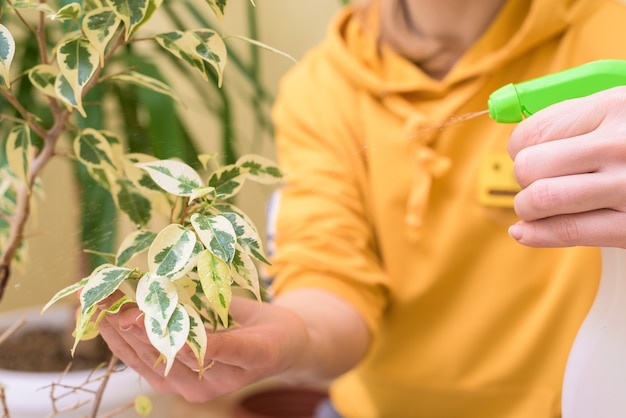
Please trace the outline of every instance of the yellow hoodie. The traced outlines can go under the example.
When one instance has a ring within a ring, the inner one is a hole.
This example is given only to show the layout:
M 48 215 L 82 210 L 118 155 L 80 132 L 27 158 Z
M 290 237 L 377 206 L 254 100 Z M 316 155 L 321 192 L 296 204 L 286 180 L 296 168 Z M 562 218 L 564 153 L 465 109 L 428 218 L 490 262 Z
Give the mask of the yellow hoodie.
M 463 121 L 465 115 L 485 110 L 489 93 L 507 83 L 521 81 L 597 59 L 626 59 L 626 6 L 614 0 L 509 0 L 489 29 L 442 80 L 432 80 L 411 63 L 387 49 L 377 50 L 376 10 L 368 25 L 351 6 L 337 15 L 325 40 L 285 77 L 275 109 L 278 160 L 287 174 L 277 221 L 276 250 L 271 271 L 276 293 L 304 287 L 325 288 L 350 302 L 365 318 L 375 339 L 364 362 L 332 384 L 333 401 L 342 415 L 349 418 L 456 418 L 539 418 L 560 416 L 560 392 L 569 348 L 596 292 L 599 276 L 599 251 L 593 248 L 537 249 L 522 247 L 507 236 L 507 228 L 517 220 L 506 195 L 503 203 L 480 199 L 491 194 L 480 173 L 488 172 L 505 183 L 512 178 L 504 155 L 511 126 L 494 123 L 485 115 Z

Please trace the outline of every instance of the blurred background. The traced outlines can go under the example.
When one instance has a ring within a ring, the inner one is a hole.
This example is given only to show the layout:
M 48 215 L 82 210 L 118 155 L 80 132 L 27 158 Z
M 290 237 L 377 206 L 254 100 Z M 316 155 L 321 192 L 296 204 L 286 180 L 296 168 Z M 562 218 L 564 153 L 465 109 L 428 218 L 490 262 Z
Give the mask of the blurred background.
M 139 151 L 151 151 L 161 157 L 174 156 L 185 159 L 199 151 L 207 153 L 219 152 L 226 161 L 244 153 L 258 153 L 274 158 L 272 130 L 269 120 L 269 110 L 281 76 L 296 64 L 291 59 L 266 49 L 251 46 L 242 40 L 231 38 L 227 42 L 229 57 L 222 88 L 218 89 L 215 82 L 207 83 L 194 74 L 165 59 L 151 63 L 149 50 L 156 45 L 139 45 L 128 56 L 142 65 L 149 65 L 167 80 L 184 81 L 181 94 L 184 107 L 167 98 L 136 89 L 118 89 L 108 114 L 104 108 L 94 112 L 107 125 L 122 125 L 119 130 L 129 132 L 129 143 Z M 100 242 L 91 242 L 82 231 L 94 233 L 90 223 L 101 224 L 103 217 L 109 216 L 108 202 L 95 187 L 78 185 L 72 162 L 58 157 L 45 171 L 43 179 L 46 196 L 37 204 L 28 229 L 28 259 L 23 269 L 14 268 L 9 286 L 0 307 L 0 312 L 31 306 L 41 306 L 59 289 L 80 279 L 85 266 L 100 261 L 82 252 L 81 247 L 106 249 L 114 228 L 100 230 Z M 222 34 L 241 35 L 256 39 L 299 60 L 307 50 L 320 41 L 332 16 L 341 6 L 342 0 L 295 1 L 291 0 L 257 0 L 254 8 L 247 0 L 229 1 L 224 21 L 216 23 L 202 0 L 164 1 L 168 8 L 157 23 L 159 32 L 165 26 L 175 27 L 182 22 L 191 21 L 194 27 L 207 22 Z M 260 232 L 264 231 L 266 206 L 272 187 L 247 183 L 237 203 L 250 214 Z M 127 227 L 122 220 L 118 229 Z M 150 34 L 151 26 L 142 31 Z

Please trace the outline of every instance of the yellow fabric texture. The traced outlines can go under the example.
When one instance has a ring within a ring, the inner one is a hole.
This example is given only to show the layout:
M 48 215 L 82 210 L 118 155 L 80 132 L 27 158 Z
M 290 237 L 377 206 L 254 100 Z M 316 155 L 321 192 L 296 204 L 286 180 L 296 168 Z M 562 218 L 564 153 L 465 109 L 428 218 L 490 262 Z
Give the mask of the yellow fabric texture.
M 536 418 L 559 417 L 562 378 L 570 345 L 594 298 L 600 274 L 600 251 L 594 248 L 538 249 L 522 247 L 507 236 L 507 228 L 517 220 L 512 208 L 484 206 L 478 199 L 478 179 L 483 158 L 495 152 L 505 152 L 512 126 L 495 123 L 486 115 L 464 120 L 467 115 L 486 110 L 488 94 L 507 83 L 519 82 L 597 59 L 626 59 L 626 6 L 614 0 L 510 0 L 489 29 L 442 80 L 431 79 L 411 63 L 384 47 L 377 48 L 376 8 L 364 19 L 353 5 L 340 12 L 329 26 L 327 37 L 284 78 L 273 114 L 276 126 L 278 160 L 286 174 L 276 225 L 276 251 L 271 269 L 276 293 L 307 287 L 327 289 L 345 299 L 362 314 L 375 340 L 363 364 L 332 383 L 332 398 L 339 412 L 347 418 L 461 417 L 466 418 Z

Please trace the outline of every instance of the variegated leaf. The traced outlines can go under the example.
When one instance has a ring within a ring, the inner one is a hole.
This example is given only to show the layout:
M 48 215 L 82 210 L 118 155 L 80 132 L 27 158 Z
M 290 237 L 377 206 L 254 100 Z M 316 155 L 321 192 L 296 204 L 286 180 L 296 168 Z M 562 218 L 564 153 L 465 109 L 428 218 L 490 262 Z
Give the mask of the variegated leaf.
M 237 237 L 237 242 L 243 249 L 247 253 L 259 261 L 266 264 L 270 264 L 265 255 L 261 240 L 257 230 L 252 223 L 238 213 L 234 212 L 225 212 L 221 214 L 228 219 L 234 227 Z
M 209 6 L 215 14 L 220 20 L 224 18 L 225 11 L 227 4 L 227 0 L 205 0 Z
M 237 238 L 235 231 L 231 223 L 226 217 L 219 215 L 203 215 L 195 212 L 190 218 L 192 225 L 198 236 L 206 248 L 229 265 L 235 255 L 235 246 Z
M 88 128 L 79 132 L 73 142 L 73 146 L 75 154 L 79 161 L 84 165 L 88 167 L 94 167 L 106 170 L 110 169 L 119 172 L 120 170 L 115 163 L 115 158 L 113 150 L 107 138 L 97 130 L 92 128 Z
M 190 196 L 194 190 L 202 186 L 202 180 L 196 171 L 186 164 L 178 161 L 170 160 L 161 160 L 153 162 L 136 164 L 137 166 L 147 171 L 157 185 L 169 193 L 179 196 Z
M 207 186 L 214 187 L 220 199 L 226 199 L 235 195 L 239 192 L 243 185 L 246 178 L 246 172 L 241 167 L 231 164 L 222 167 L 214 171 L 209 178 Z
M 45 64 L 41 64 L 31 68 L 28 72 L 28 76 L 31 83 L 44 94 L 51 97 L 56 97 L 55 87 L 55 80 L 59 73 L 58 68 L 54 66 Z
M 277 165 L 269 159 L 255 154 L 242 155 L 237 161 L 235 165 L 239 166 L 246 171 L 248 178 L 262 184 L 272 184 L 278 182 L 283 176 Z
M 30 188 L 30 166 L 34 156 L 35 148 L 32 143 L 29 126 L 22 124 L 16 124 L 9 133 L 6 143 L 6 158 L 10 168 L 20 181 Z
M 58 47 L 57 54 L 57 62 L 62 73 L 74 93 L 74 98 L 77 104 L 76 109 L 82 109 L 82 98 L 83 90 L 95 73 L 99 64 L 99 60 L 98 51 L 94 48 L 86 38 L 71 38 L 61 43 Z
M 74 332 L 74 343 L 71 349 L 71 354 L 73 357 L 78 343 L 82 340 L 84 335 L 89 331 L 91 320 L 94 315 L 99 308 L 95 304 L 87 308 L 79 311 Z
M 144 226 L 149 222 L 152 216 L 152 203 L 130 180 L 123 178 L 116 178 L 114 191 L 112 193 L 114 200 L 121 211 L 126 214 L 135 225 Z
M 81 14 L 81 4 L 76 2 L 72 2 L 64 6 L 55 13 L 53 13 L 48 16 L 50 20 L 57 20 L 61 21 L 66 20 L 78 20 Z
M 189 196 L 189 204 L 190 204 L 196 200 L 204 197 L 210 195 L 214 195 L 216 190 L 212 187 L 207 187 L 209 186 L 205 187 L 201 187 L 193 190 Z
M 66 104 L 69 109 L 76 109 L 83 117 L 87 116 L 85 111 L 82 105 L 82 101 L 81 97 L 76 95 L 70 84 L 64 75 L 60 74 L 56 77 L 54 86 L 55 92 L 57 97 Z
M 142 23 L 150 5 L 150 0 L 106 0 L 107 4 L 112 7 L 124 24 L 125 28 L 125 40 L 129 40 L 132 34 L 138 26 Z
M 3 86 L 10 89 L 10 67 L 15 54 L 15 40 L 7 27 L 1 24 L 0 25 L 0 81 Z
M 120 17 L 115 13 L 113 9 L 109 7 L 95 9 L 86 14 L 82 22 L 82 28 L 85 35 L 89 41 L 95 48 L 98 52 L 99 62 L 102 67 L 104 64 L 104 57 L 107 46 L 115 34 L 117 29 L 121 22 Z
M 227 49 L 221 36 L 215 31 L 208 29 L 197 29 L 188 32 L 185 36 L 190 36 L 195 44 L 193 47 L 193 51 L 195 55 L 214 68 L 218 76 L 218 87 L 222 86 L 223 72 L 227 62 Z
M 157 234 L 148 230 L 139 230 L 128 234 L 119 247 L 116 258 L 116 265 L 121 266 L 125 265 L 136 255 L 148 249 L 156 237 Z
M 45 14 L 50 15 L 54 14 L 56 12 L 52 8 L 45 3 L 42 3 L 37 0 L 17 0 L 13 2 L 13 8 L 18 9 L 30 9 L 45 13 Z
M 198 262 L 198 273 L 204 293 L 210 306 L 218 315 L 224 327 L 228 327 L 228 320 L 230 305 L 232 298 L 232 292 L 231 283 L 233 278 L 229 266 L 222 260 L 208 250 L 204 250 L 200 255 Z
M 180 99 L 174 90 L 166 84 L 157 79 L 145 75 L 134 71 L 132 71 L 126 74 L 120 74 L 110 78 L 113 80 L 117 80 L 122 81 L 147 88 L 158 93 L 166 95 L 181 103 Z
M 244 252 L 240 246 L 237 246 L 237 250 L 232 262 L 232 266 L 234 282 L 239 286 L 250 291 L 261 304 L 262 301 L 258 272 L 256 266 L 248 254 Z
M 182 304 L 189 317 L 190 327 L 187 339 L 187 343 L 191 349 L 198 361 L 199 376 L 201 379 L 204 366 L 204 358 L 206 353 L 207 343 L 207 334 L 202 319 L 196 310 L 191 306 Z
M 170 279 L 176 281 L 185 276 L 196 267 L 199 255 L 205 249 L 201 242 L 196 241 L 193 251 L 191 255 L 184 266 L 179 270 L 171 275 Z
M 155 275 L 147 272 L 139 281 L 136 290 L 136 298 L 139 309 L 144 313 L 158 322 L 162 333 L 165 329 L 178 303 L 178 292 L 172 281 L 165 277 Z
M 131 269 L 109 265 L 104 265 L 103 267 L 96 270 L 89 277 L 80 295 L 81 309 L 84 313 L 89 309 L 109 296 L 116 290 L 125 279 L 129 278 L 134 271 Z
M 159 161 L 156 157 L 150 155 L 138 153 L 128 153 L 123 156 L 124 160 L 123 162 L 124 172 L 127 178 L 143 192 L 150 194 L 150 192 L 163 194 L 164 190 L 156 184 L 150 175 L 149 172 L 137 166 L 137 163 L 143 163 Z
M 150 20 L 150 19 L 156 10 L 158 10 L 163 2 L 163 0 L 149 0 L 148 5 L 146 12 L 142 21 L 137 27 L 141 26 Z
M 156 35 L 155 39 L 163 48 L 176 57 L 184 61 L 191 66 L 199 71 L 204 79 L 208 80 L 207 70 L 205 62 L 195 55 L 193 43 L 189 43 L 189 36 L 187 36 L 185 32 L 179 31 L 170 31 L 172 32 L 163 33 Z
M 154 274 L 164 277 L 171 277 L 185 267 L 188 261 L 193 255 L 196 242 L 196 235 L 191 231 L 177 224 L 170 224 L 161 230 L 150 247 L 148 254 L 148 258 L 149 270 Z
M 179 279 L 174 282 L 178 289 L 179 298 L 179 302 L 193 306 L 202 318 L 203 322 L 208 323 L 212 326 L 215 324 L 214 315 L 211 315 L 212 311 L 205 297 L 200 280 L 196 273 L 193 278 L 189 274 Z
M 165 359 L 165 367 L 164 376 L 168 375 L 177 353 L 186 343 L 190 328 L 190 321 L 186 310 L 182 306 L 177 305 L 164 331 L 160 329 L 160 325 L 156 319 L 146 315 L 144 321 L 148 337 L 152 345 L 162 354 Z
M 52 305 L 61 299 L 65 297 L 75 293 L 82 289 L 89 279 L 88 277 L 87 277 L 58 291 L 44 306 L 41 310 L 41 313 L 43 313 Z
M 83 3 L 83 6 L 86 11 L 90 11 L 95 9 L 104 7 L 102 0 L 83 0 L 82 5 Z

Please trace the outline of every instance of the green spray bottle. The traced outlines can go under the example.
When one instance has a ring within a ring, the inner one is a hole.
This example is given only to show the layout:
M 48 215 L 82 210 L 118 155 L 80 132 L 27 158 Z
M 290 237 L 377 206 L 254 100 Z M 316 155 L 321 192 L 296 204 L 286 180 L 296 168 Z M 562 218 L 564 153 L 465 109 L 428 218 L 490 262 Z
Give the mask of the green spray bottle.
M 562 418 L 626 418 L 626 250 L 619 248 L 602 248 L 602 270 L 599 287 L 592 306 L 579 330 L 569 355 L 563 382 L 562 405 Z M 516 123 L 548 106 L 565 100 L 582 97 L 617 86 L 626 86 L 626 61 L 616 60 L 603 60 L 592 62 L 560 72 L 517 84 L 509 84 L 491 93 L 488 103 L 490 117 L 499 123 Z

